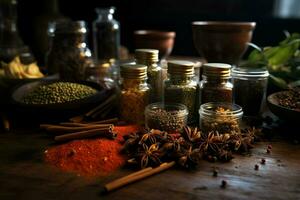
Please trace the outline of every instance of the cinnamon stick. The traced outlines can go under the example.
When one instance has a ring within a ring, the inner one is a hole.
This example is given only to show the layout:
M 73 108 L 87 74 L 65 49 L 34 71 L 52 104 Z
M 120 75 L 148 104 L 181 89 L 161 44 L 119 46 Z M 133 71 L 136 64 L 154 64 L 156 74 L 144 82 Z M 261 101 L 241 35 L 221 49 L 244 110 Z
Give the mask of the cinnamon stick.
M 89 124 L 109 124 L 107 123 L 112 124 L 113 124 L 117 123 L 119 119 L 117 118 L 110 118 L 112 119 L 108 119 L 99 121 L 90 122 Z
M 98 129 L 104 130 L 108 130 L 106 131 L 112 130 L 113 126 L 111 125 L 92 125 L 80 127 L 72 127 L 56 125 L 50 125 L 46 126 L 40 125 L 43 127 L 48 131 L 51 132 L 68 132 L 66 133 L 75 132 L 84 131 L 89 130 L 93 130 L 95 129 L 100 130 Z
M 113 124 L 111 123 L 103 124 L 99 124 L 85 123 L 81 123 L 67 122 L 63 122 L 59 124 L 62 126 L 69 127 L 82 127 L 93 126 L 100 127 L 113 126 Z
M 160 172 L 168 169 L 175 165 L 175 163 L 173 160 L 172 162 L 166 163 L 161 164 L 160 166 L 149 170 L 149 169 L 141 172 L 137 172 L 134 174 L 124 177 L 121 178 L 111 182 L 105 185 L 104 187 L 107 193 L 108 192 L 109 192 L 119 188 L 126 185 L 134 182 L 145 178 L 152 175 L 156 174 Z
M 99 129 L 95 129 L 84 131 L 77 132 L 61 135 L 54 138 L 55 141 L 67 141 L 77 139 L 82 139 L 97 136 L 103 136 L 111 139 L 115 137 L 116 137 L 116 133 L 110 130 L 105 130 L 101 128 Z

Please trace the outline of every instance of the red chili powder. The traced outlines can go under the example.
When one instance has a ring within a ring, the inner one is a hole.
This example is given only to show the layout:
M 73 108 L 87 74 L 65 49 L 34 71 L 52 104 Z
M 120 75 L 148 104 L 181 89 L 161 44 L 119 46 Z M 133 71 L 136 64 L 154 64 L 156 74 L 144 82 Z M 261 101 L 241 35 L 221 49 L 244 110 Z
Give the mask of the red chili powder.
M 52 147 L 45 151 L 45 161 L 51 165 L 59 168 L 64 171 L 69 172 L 73 172 L 78 174 L 82 176 L 104 176 L 116 170 L 125 164 L 126 160 L 126 156 L 119 154 L 122 147 L 123 136 L 129 133 L 137 131 L 140 128 L 134 125 L 129 126 L 116 126 L 114 130 L 118 133 L 117 139 L 113 140 L 103 138 L 91 139 L 77 140 L 67 143 Z

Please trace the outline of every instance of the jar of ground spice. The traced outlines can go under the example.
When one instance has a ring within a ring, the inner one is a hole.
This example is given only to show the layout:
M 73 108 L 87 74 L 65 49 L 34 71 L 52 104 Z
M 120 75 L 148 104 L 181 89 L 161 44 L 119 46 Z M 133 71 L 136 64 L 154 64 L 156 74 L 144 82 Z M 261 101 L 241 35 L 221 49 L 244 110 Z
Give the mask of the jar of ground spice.
M 50 75 L 51 74 L 59 73 L 61 79 L 65 80 L 74 81 L 83 80 L 85 76 L 85 72 L 86 68 L 92 66 L 93 62 L 91 52 L 87 46 L 86 41 L 86 33 L 87 35 L 86 23 L 83 21 L 61 21 L 49 25 L 49 29 L 48 31 L 50 38 L 51 43 L 50 45 L 50 49 L 47 55 L 46 62 L 47 67 Z
M 207 63 L 203 65 L 203 71 L 202 80 L 200 83 L 200 103 L 203 104 L 209 102 L 227 102 L 232 103 L 232 91 L 233 87 L 232 82 L 231 84 L 229 80 L 230 78 L 230 73 L 231 65 L 227 64 L 219 63 Z
M 199 104 L 199 88 L 197 83 L 194 78 L 194 63 L 189 61 L 176 60 L 168 62 L 168 71 L 169 75 L 168 79 L 164 83 L 164 101 L 166 104 L 175 103 L 179 103 L 185 105 L 188 109 L 188 123 L 190 124 L 195 122 L 197 118 L 197 112 Z
M 122 80 L 121 81 L 120 109 L 120 118 L 128 122 L 142 125 L 144 123 L 144 111 L 146 106 L 150 103 L 150 99 L 151 93 L 150 86 L 147 82 L 147 66 L 135 64 L 136 65 L 125 65 L 121 66 L 120 70 Z
M 201 130 L 206 134 L 210 132 L 217 132 L 220 134 L 229 134 L 234 132 L 236 133 L 240 131 L 240 127 L 242 120 L 243 112 L 242 108 L 238 105 L 230 103 L 222 102 L 210 102 L 201 105 L 199 111 L 200 116 L 200 120 L 199 122 Z
M 233 90 L 234 102 L 242 107 L 244 112 L 244 116 L 253 117 L 259 117 L 262 111 L 263 104 L 265 101 L 267 86 L 268 78 L 269 74 L 267 68 L 250 68 L 236 67 L 232 69 L 232 75 L 234 88 Z
M 151 101 L 154 102 L 161 102 L 162 100 L 162 72 L 161 68 L 158 64 L 159 58 L 158 59 L 159 51 L 155 49 L 136 49 L 135 51 L 135 55 L 136 63 L 138 64 L 142 64 L 147 66 L 147 71 L 148 79 L 147 81 L 150 85 L 152 89 L 152 94 Z

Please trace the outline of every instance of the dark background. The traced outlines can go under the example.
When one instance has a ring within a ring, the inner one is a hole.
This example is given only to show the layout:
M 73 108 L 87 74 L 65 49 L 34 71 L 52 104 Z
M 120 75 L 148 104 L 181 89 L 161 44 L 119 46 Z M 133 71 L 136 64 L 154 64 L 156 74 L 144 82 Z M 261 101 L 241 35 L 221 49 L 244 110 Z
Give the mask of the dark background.
M 246 21 L 256 21 L 257 25 L 252 42 L 260 46 L 275 45 L 284 38 L 283 30 L 287 30 L 290 32 L 300 32 L 299 20 L 290 18 L 283 19 L 274 16 L 274 12 L 276 0 L 186 0 L 182 1 L 166 0 L 108 0 L 58 1 L 60 14 L 75 20 L 86 20 L 91 31 L 91 24 L 96 18 L 96 14 L 93 10 L 97 7 L 105 7 L 114 6 L 117 8 L 115 17 L 121 24 L 121 44 L 128 47 L 131 52 L 133 51 L 133 31 L 140 29 L 155 29 L 176 31 L 175 45 L 172 54 L 175 55 L 184 55 L 193 56 L 197 55 L 193 45 L 191 27 L 191 21 L 208 20 L 223 20 Z M 51 4 L 56 0 L 42 0 L 38 1 L 32 0 L 19 0 L 18 5 L 18 15 L 19 13 L 18 23 L 21 35 L 25 43 L 30 46 L 37 57 L 41 59 L 36 47 L 39 41 L 32 33 L 36 30 L 40 28 L 36 21 L 45 19 L 53 14 L 51 10 Z M 91 41 L 91 32 L 90 30 L 89 40 Z M 91 42 L 90 47 L 92 49 Z

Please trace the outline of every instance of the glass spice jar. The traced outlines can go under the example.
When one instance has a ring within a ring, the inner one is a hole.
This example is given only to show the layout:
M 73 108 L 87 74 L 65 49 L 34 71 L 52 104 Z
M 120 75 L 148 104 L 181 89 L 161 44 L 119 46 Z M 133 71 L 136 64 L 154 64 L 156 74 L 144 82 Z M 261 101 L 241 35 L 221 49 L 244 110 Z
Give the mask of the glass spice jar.
M 136 65 L 122 65 L 120 70 L 122 80 L 121 84 L 120 105 L 120 117 L 125 121 L 132 123 L 143 125 L 145 120 L 144 113 L 145 107 L 149 104 L 150 100 L 150 86 L 147 82 L 147 66 L 135 64 Z
M 176 60 L 168 62 L 168 69 L 169 77 L 164 83 L 164 101 L 166 104 L 175 103 L 179 103 L 187 106 L 189 114 L 188 117 L 188 123 L 191 124 L 195 122 L 197 118 L 197 112 L 199 104 L 199 88 L 197 83 L 194 78 L 194 63 L 189 61 Z
M 162 89 L 163 91 L 162 84 L 162 72 L 161 68 L 158 64 L 159 60 L 158 55 L 159 55 L 159 51 L 155 49 L 136 49 L 135 51 L 135 55 L 136 63 L 138 64 L 142 64 L 147 66 L 147 73 L 148 79 L 147 81 L 150 85 L 152 89 L 152 93 L 151 102 L 161 102 L 162 100 Z
M 233 91 L 234 103 L 235 103 L 243 107 L 244 116 L 255 117 L 259 117 L 262 111 L 263 105 L 265 101 L 269 73 L 266 68 L 250 68 L 236 67 L 232 69 L 232 78 L 234 87 Z
M 203 71 L 202 80 L 200 83 L 200 104 L 203 104 L 209 102 L 227 102 L 232 103 L 232 92 L 233 86 L 231 82 L 229 81 L 230 79 L 230 71 L 231 65 L 227 64 L 219 63 L 207 63 L 203 65 Z
M 240 132 L 240 127 L 242 119 L 243 113 L 243 112 L 242 108 L 238 105 L 230 103 L 222 102 L 210 102 L 201 105 L 199 111 L 200 116 L 200 120 L 199 122 L 201 130 L 206 134 L 213 131 L 213 132 L 217 132 L 220 134 L 229 134 L 233 132 Z
M 86 33 L 87 35 L 86 23 L 83 21 L 60 21 L 49 25 L 49 35 L 52 41 L 50 45 L 50 49 L 47 56 L 46 64 L 50 75 L 51 74 L 59 73 L 61 79 L 66 80 L 74 81 L 83 80 L 85 76 L 85 71 L 87 67 L 94 65 L 92 58 L 91 52 L 87 46 L 86 41 Z

